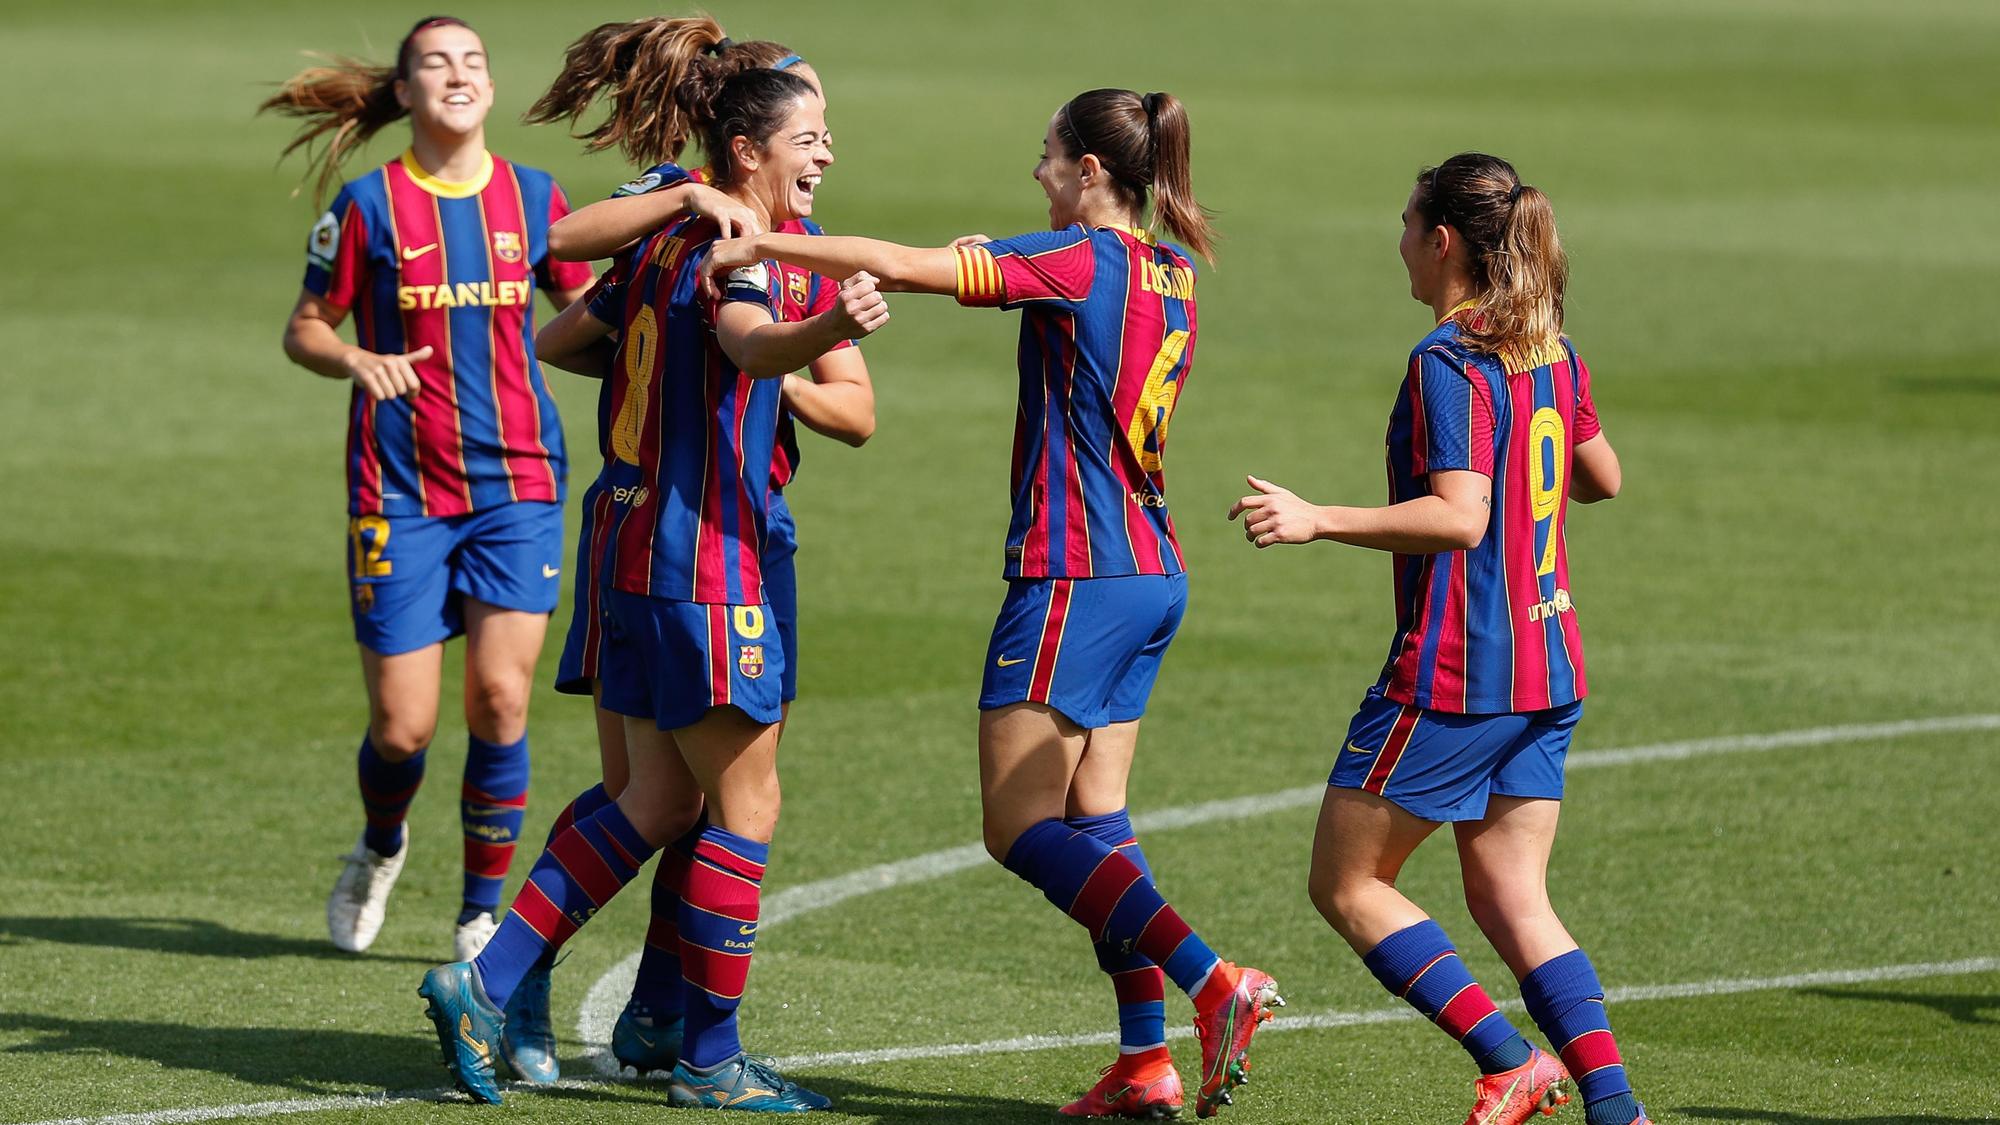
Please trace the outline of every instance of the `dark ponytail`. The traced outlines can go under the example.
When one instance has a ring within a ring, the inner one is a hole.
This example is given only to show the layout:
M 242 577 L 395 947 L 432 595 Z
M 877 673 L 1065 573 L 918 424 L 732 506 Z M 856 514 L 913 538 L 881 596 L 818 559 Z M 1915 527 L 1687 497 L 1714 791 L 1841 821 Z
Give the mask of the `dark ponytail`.
M 1480 153 L 1461 153 L 1419 173 L 1414 202 L 1429 224 L 1454 228 L 1468 248 L 1479 305 L 1461 322 L 1461 335 L 1473 348 L 1490 354 L 1511 353 L 1524 356 L 1555 341 L 1562 333 L 1568 265 L 1549 198 L 1537 188 L 1523 183 L 1513 166 L 1504 159 Z
M 1154 195 L 1153 226 L 1162 226 L 1194 252 L 1213 262 L 1215 236 L 1208 211 L 1197 202 L 1192 187 L 1190 126 L 1182 102 L 1167 92 L 1140 94 L 1130 90 L 1104 88 L 1081 93 L 1064 105 L 1057 115 L 1057 134 L 1069 159 L 1079 159 L 1086 153 L 1095 155 L 1130 203 L 1143 212 L 1150 192 Z
M 636 165 L 645 166 L 679 160 L 687 143 L 703 132 L 696 112 L 729 78 L 751 69 L 797 65 L 800 57 L 781 44 L 765 40 L 733 41 L 712 17 L 653 17 L 600 25 L 570 44 L 560 73 L 523 118 L 529 124 L 577 122 L 599 99 L 610 104 L 606 120 L 592 129 L 572 131 L 590 153 L 616 146 Z
M 345 159 L 387 125 L 408 115 L 395 96 L 394 82 L 410 77 L 410 51 L 416 34 L 436 26 L 471 27 L 462 20 L 447 16 L 432 16 L 419 20 L 399 43 L 395 66 L 378 66 L 344 56 L 327 57 L 326 65 L 307 68 L 281 84 L 278 91 L 259 105 L 258 110 L 302 119 L 303 123 L 283 151 L 280 159 L 303 147 L 308 153 L 307 179 L 314 181 L 315 202 L 323 199 Z M 324 144 L 315 151 L 314 146 L 324 138 Z

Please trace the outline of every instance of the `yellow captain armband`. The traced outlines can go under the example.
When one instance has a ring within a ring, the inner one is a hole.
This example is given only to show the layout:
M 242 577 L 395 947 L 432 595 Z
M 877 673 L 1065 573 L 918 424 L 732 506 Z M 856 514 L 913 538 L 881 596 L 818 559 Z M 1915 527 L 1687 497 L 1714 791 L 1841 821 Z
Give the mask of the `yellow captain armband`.
M 955 247 L 957 299 L 963 305 L 999 305 L 1005 300 L 1005 289 L 1001 270 L 994 255 L 982 245 Z

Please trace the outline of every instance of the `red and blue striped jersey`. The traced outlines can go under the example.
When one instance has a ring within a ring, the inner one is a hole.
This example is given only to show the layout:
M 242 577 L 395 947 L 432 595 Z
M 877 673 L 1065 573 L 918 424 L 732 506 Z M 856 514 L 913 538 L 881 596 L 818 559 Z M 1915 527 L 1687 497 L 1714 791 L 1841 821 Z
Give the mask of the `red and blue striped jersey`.
M 1024 310 L 1019 349 L 1019 406 L 1011 474 L 1012 517 L 1005 548 L 1005 576 L 1012 578 L 1090 577 L 1181 573 L 1185 567 L 1164 496 L 1163 455 L 1171 415 L 1190 372 L 1196 326 L 1194 267 L 1182 250 L 1128 229 L 1078 226 L 1020 236 L 958 249 L 958 299 L 962 304 Z
M 719 346 L 714 328 L 721 305 L 736 300 L 761 304 L 776 318 L 782 311 L 778 274 L 767 262 L 732 272 L 717 299 L 704 295 L 699 281 L 718 228 L 709 218 L 693 217 L 676 221 L 648 238 L 615 265 L 611 279 L 590 302 L 591 315 L 621 329 L 611 374 L 606 466 L 599 482 L 612 498 L 608 580 L 619 590 L 673 600 L 740 605 L 763 602 L 761 569 L 774 450 L 782 396 L 779 379 L 752 379 L 737 368 Z
M 354 314 L 358 344 L 369 351 L 397 355 L 431 345 L 432 356 L 414 365 L 423 389 L 415 396 L 376 403 L 357 385 L 351 395 L 346 463 L 350 515 L 455 516 L 515 501 L 562 501 L 567 465 L 561 423 L 534 354 L 532 303 L 538 285 L 560 290 L 585 286 L 592 278 L 588 265 L 558 262 L 547 255 L 547 228 L 569 208 L 549 174 L 487 155 L 481 174 L 462 184 L 431 177 L 409 153 L 345 185 L 309 234 L 304 288 Z
M 1492 509 L 1485 537 L 1474 550 L 1394 557 L 1397 630 L 1377 689 L 1391 700 L 1451 713 L 1529 712 L 1568 704 L 1587 695 L 1583 654 L 1569 579 L 1564 532 L 1573 449 L 1600 433 L 1587 370 L 1565 338 L 1524 354 L 1484 355 L 1465 346 L 1456 321 L 1449 318 L 1415 348 L 1389 424 L 1386 451 L 1392 504 L 1429 494 L 1428 473 L 1467 469 L 1492 478 Z
M 791 265 L 778 263 L 777 267 L 783 280 L 781 321 L 799 321 L 829 310 L 834 306 L 838 293 L 838 284 Z M 706 182 L 704 169 L 686 170 L 672 162 L 653 167 L 614 191 L 613 198 L 642 195 L 687 181 Z M 801 459 L 794 420 L 788 410 L 781 414 L 772 470 L 772 487 L 781 489 L 791 482 Z M 824 231 L 810 219 L 793 219 L 775 228 L 778 233 L 818 235 Z M 855 346 L 854 340 L 839 343 L 834 350 Z

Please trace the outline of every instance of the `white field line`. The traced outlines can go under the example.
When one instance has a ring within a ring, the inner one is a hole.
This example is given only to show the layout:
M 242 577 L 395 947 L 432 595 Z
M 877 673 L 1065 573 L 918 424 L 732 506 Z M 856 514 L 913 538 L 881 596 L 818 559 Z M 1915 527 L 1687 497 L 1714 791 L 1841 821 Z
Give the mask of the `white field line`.
M 2000 714 L 1989 713 L 1717 737 L 1593 751 L 1577 750 L 1568 755 L 1567 769 L 1575 770 L 1784 749 L 1833 745 L 1941 733 L 2000 730 Z M 763 900 L 761 929 L 871 893 L 946 877 L 990 862 L 982 846 L 974 843 L 887 863 L 775 892 Z M 1317 805 L 1326 789 L 1318 784 L 1143 813 L 1133 818 L 1137 831 L 1163 831 L 1223 821 L 1240 820 L 1275 811 Z M 608 1047 L 612 1025 L 629 995 L 640 959 L 635 953 L 608 970 L 588 991 L 578 1019 L 578 1035 L 588 1063 L 600 1073 L 612 1076 L 620 1070 Z
M 2000 971 L 2000 956 L 1793 974 L 1761 978 L 1729 978 L 1613 989 L 1606 994 L 1612 1005 L 1815 987 L 1940 978 Z M 38 1122 L 31 1125 L 166 1125 L 340 1110 L 365 1110 L 462 1096 L 447 1087 L 366 1095 L 335 1095 L 233 1105 L 161 1110 L 96 1117 L 77 1117 Z M 1092 1033 L 1066 1036 L 1028 1036 L 988 1041 L 799 1055 L 776 1060 L 781 1068 L 817 1069 L 930 1059 L 1012 1053 L 1115 1043 L 1114 1033 Z M 1281 1016 L 1265 1027 L 1262 1033 L 1339 1028 L 1419 1019 L 1415 1011 L 1403 1005 Z M 540 1089 L 588 1089 L 632 1080 L 606 1077 L 561 1080 L 549 1088 L 509 1083 L 510 1092 L 528 1093 Z M 1170 1039 L 1192 1038 L 1192 1026 L 1169 1028 Z M 1521 1001 L 1512 999 L 1498 1003 L 1501 1009 L 1521 1010 Z
M 1759 735 L 1739 735 L 1570 754 L 1567 768 L 1577 769 L 1965 731 L 2000 730 L 2000 714 L 1977 714 L 1870 724 L 1823 727 Z M 983 847 L 970 844 L 890 863 L 776 892 L 763 901 L 764 927 L 877 891 L 939 878 L 986 863 Z M 337 1095 L 41 1121 L 30 1125 L 169 1125 L 230 1119 L 245 1119 L 344 1109 L 373 1109 L 444 1098 L 454 1091 L 439 1088 L 358 1095 Z M 1612 990 L 1612 1003 L 1731 994 L 1741 992 L 2000 971 L 2000 957 L 1963 961 L 1893 966 L 1749 980 L 1719 980 Z M 1024 1051 L 1114 1042 L 1109 1032 L 1069 1036 L 1026 1036 L 1007 1040 L 794 1056 L 786 1065 L 813 1066 Z M 1316 804 L 1325 787 L 1313 785 L 1147 813 L 1134 818 L 1135 828 L 1157 832 Z M 608 1077 L 615 1071 L 607 1046 L 610 1028 L 632 984 L 638 961 L 636 954 L 610 969 L 588 992 L 578 1026 L 590 1063 Z M 1344 1027 L 1416 1017 L 1406 1009 L 1384 1007 L 1347 1012 L 1324 1012 L 1285 1017 L 1266 1030 Z M 603 1083 L 601 1079 L 564 1079 L 555 1088 L 574 1089 Z

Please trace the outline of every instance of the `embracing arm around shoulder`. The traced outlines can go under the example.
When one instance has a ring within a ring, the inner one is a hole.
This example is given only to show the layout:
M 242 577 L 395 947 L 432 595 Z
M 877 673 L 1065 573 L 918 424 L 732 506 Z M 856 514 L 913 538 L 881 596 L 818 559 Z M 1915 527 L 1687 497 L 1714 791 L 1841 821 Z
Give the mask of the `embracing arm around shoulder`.
M 807 428 L 856 448 L 866 442 L 875 430 L 874 395 L 866 364 L 858 348 L 848 347 L 827 352 L 811 363 L 808 377 L 786 375 L 783 386 L 785 406 Z
M 1240 499 L 1230 512 L 1229 519 L 1243 518 L 1246 539 L 1261 549 L 1279 543 L 1298 544 L 1324 539 L 1403 554 L 1427 554 L 1473 549 L 1483 540 L 1491 514 L 1491 481 L 1485 474 L 1467 470 L 1448 470 L 1429 473 L 1431 494 L 1396 504 L 1379 507 L 1316 506 L 1286 489 L 1253 476 L 1245 479 L 1256 492 Z
M 283 339 L 284 352 L 295 363 L 327 378 L 352 380 L 376 401 L 418 393 L 422 385 L 413 365 L 429 358 L 433 351 L 429 345 L 408 353 L 389 355 L 377 354 L 342 340 L 337 330 L 348 314 L 348 310 L 305 288 L 288 319 Z
M 711 269 L 717 271 L 744 266 L 770 257 L 830 278 L 866 273 L 878 279 L 879 289 L 890 292 L 919 292 L 956 296 L 958 281 L 957 253 L 951 247 L 917 248 L 857 236 L 773 234 L 717 242 L 711 256 Z
M 589 301 L 572 300 L 561 312 L 538 331 L 535 338 L 535 353 L 540 362 L 587 377 L 601 378 L 607 373 L 613 350 L 607 337 L 614 327 L 589 313 Z
M 755 211 L 713 187 L 688 181 L 639 195 L 623 195 L 590 203 L 564 216 L 549 228 L 549 252 L 564 261 L 594 261 L 612 256 L 675 219 L 688 215 L 707 215 L 716 220 L 724 238 L 761 233 L 765 227 Z
M 1569 491 L 1571 500 L 1587 504 L 1614 498 L 1622 486 L 1622 469 L 1617 453 L 1601 430 L 1597 435 L 1574 447 Z

